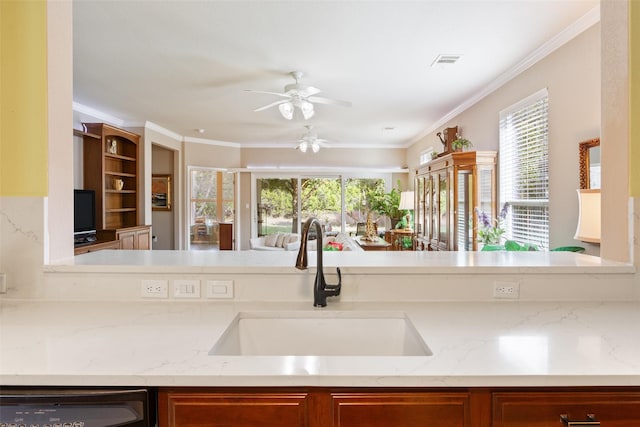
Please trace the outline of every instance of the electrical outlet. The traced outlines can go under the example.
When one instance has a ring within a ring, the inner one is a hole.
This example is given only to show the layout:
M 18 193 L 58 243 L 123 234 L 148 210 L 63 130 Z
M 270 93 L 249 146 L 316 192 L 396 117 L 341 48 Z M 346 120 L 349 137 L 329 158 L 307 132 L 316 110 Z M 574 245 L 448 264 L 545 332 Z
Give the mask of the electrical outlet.
M 494 284 L 494 289 L 493 294 L 494 298 L 503 299 L 519 299 L 519 282 L 503 282 L 495 281 Z
M 141 296 L 145 298 L 168 298 L 168 280 L 143 280 L 141 287 Z

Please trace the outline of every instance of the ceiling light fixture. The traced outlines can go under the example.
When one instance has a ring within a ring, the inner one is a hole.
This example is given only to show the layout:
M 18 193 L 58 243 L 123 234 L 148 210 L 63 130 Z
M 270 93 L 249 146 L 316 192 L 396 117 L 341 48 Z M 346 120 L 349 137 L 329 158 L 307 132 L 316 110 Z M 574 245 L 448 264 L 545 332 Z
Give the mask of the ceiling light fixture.
M 306 141 L 302 141 L 297 147 L 301 152 L 306 153 L 306 152 L 308 148 L 308 143 Z
M 281 103 L 278 107 L 281 114 L 285 119 L 290 120 L 293 118 L 294 107 L 292 103 L 290 102 Z
M 315 113 L 313 104 L 301 98 L 296 97 L 291 101 L 281 103 L 278 107 L 281 114 L 284 118 L 288 120 L 292 120 L 294 113 L 295 107 L 299 108 L 305 120 L 307 120 L 314 116 Z

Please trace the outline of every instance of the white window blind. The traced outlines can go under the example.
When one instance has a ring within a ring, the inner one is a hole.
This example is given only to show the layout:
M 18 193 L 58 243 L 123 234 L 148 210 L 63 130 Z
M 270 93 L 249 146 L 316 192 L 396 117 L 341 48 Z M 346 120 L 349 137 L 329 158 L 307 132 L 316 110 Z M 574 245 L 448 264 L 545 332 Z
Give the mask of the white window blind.
M 548 90 L 544 89 L 500 112 L 500 168 L 500 201 L 510 203 L 510 209 L 505 226 L 507 238 L 522 243 L 532 243 L 538 245 L 540 249 L 547 249 L 549 245 L 549 233 L 548 196 L 549 192 L 548 171 Z

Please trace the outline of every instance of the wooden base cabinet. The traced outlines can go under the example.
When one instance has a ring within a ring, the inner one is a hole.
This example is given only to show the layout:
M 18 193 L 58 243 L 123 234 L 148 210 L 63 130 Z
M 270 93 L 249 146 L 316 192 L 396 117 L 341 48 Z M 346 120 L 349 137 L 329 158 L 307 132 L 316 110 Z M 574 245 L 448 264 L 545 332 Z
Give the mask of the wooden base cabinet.
M 606 392 L 592 391 L 564 391 L 560 392 L 550 391 L 540 392 L 532 391 L 530 392 L 498 392 L 493 394 L 493 427 L 542 427 L 579 426 L 625 427 L 640 426 L 640 391 L 619 392 L 615 391 Z M 562 415 L 567 421 L 561 420 Z
M 478 427 L 487 425 L 487 419 L 482 420 L 482 416 L 472 417 L 471 396 L 466 391 L 459 392 L 345 391 L 316 388 L 288 389 L 274 389 L 253 390 L 231 389 L 226 390 L 204 389 L 160 389 L 158 397 L 158 427 L 192 427 L 196 426 L 219 427 L 412 427 L 418 426 L 441 427 Z
M 480 387 L 447 389 L 431 388 L 316 388 L 312 387 L 286 388 L 161 388 L 158 392 L 158 427 L 374 427 L 549 427 L 586 426 L 623 427 L 640 426 L 640 387 L 572 387 L 490 388 Z
M 166 392 L 160 391 L 158 398 L 159 427 L 191 427 L 195 426 L 218 427 L 303 427 L 307 426 L 308 406 L 308 394 L 303 392 L 208 392 L 204 391 L 192 392 L 186 392 L 176 391 Z
M 441 427 L 471 427 L 470 400 L 468 393 L 403 393 L 388 393 L 368 392 L 366 393 L 332 393 L 332 427 L 411 427 L 418 426 Z

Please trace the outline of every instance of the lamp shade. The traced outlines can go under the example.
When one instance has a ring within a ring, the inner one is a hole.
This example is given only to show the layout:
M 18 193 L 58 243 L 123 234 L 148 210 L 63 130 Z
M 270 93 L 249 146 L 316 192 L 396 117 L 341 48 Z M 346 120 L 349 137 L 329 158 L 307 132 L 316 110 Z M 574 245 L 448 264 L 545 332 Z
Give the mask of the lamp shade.
M 400 201 L 398 209 L 401 210 L 413 210 L 414 208 L 414 192 L 412 191 L 404 191 L 406 192 L 401 192 Z
M 600 243 L 601 237 L 601 195 L 599 189 L 581 189 L 577 190 L 579 202 L 579 216 L 577 229 L 574 238 L 583 242 L 596 243 Z

